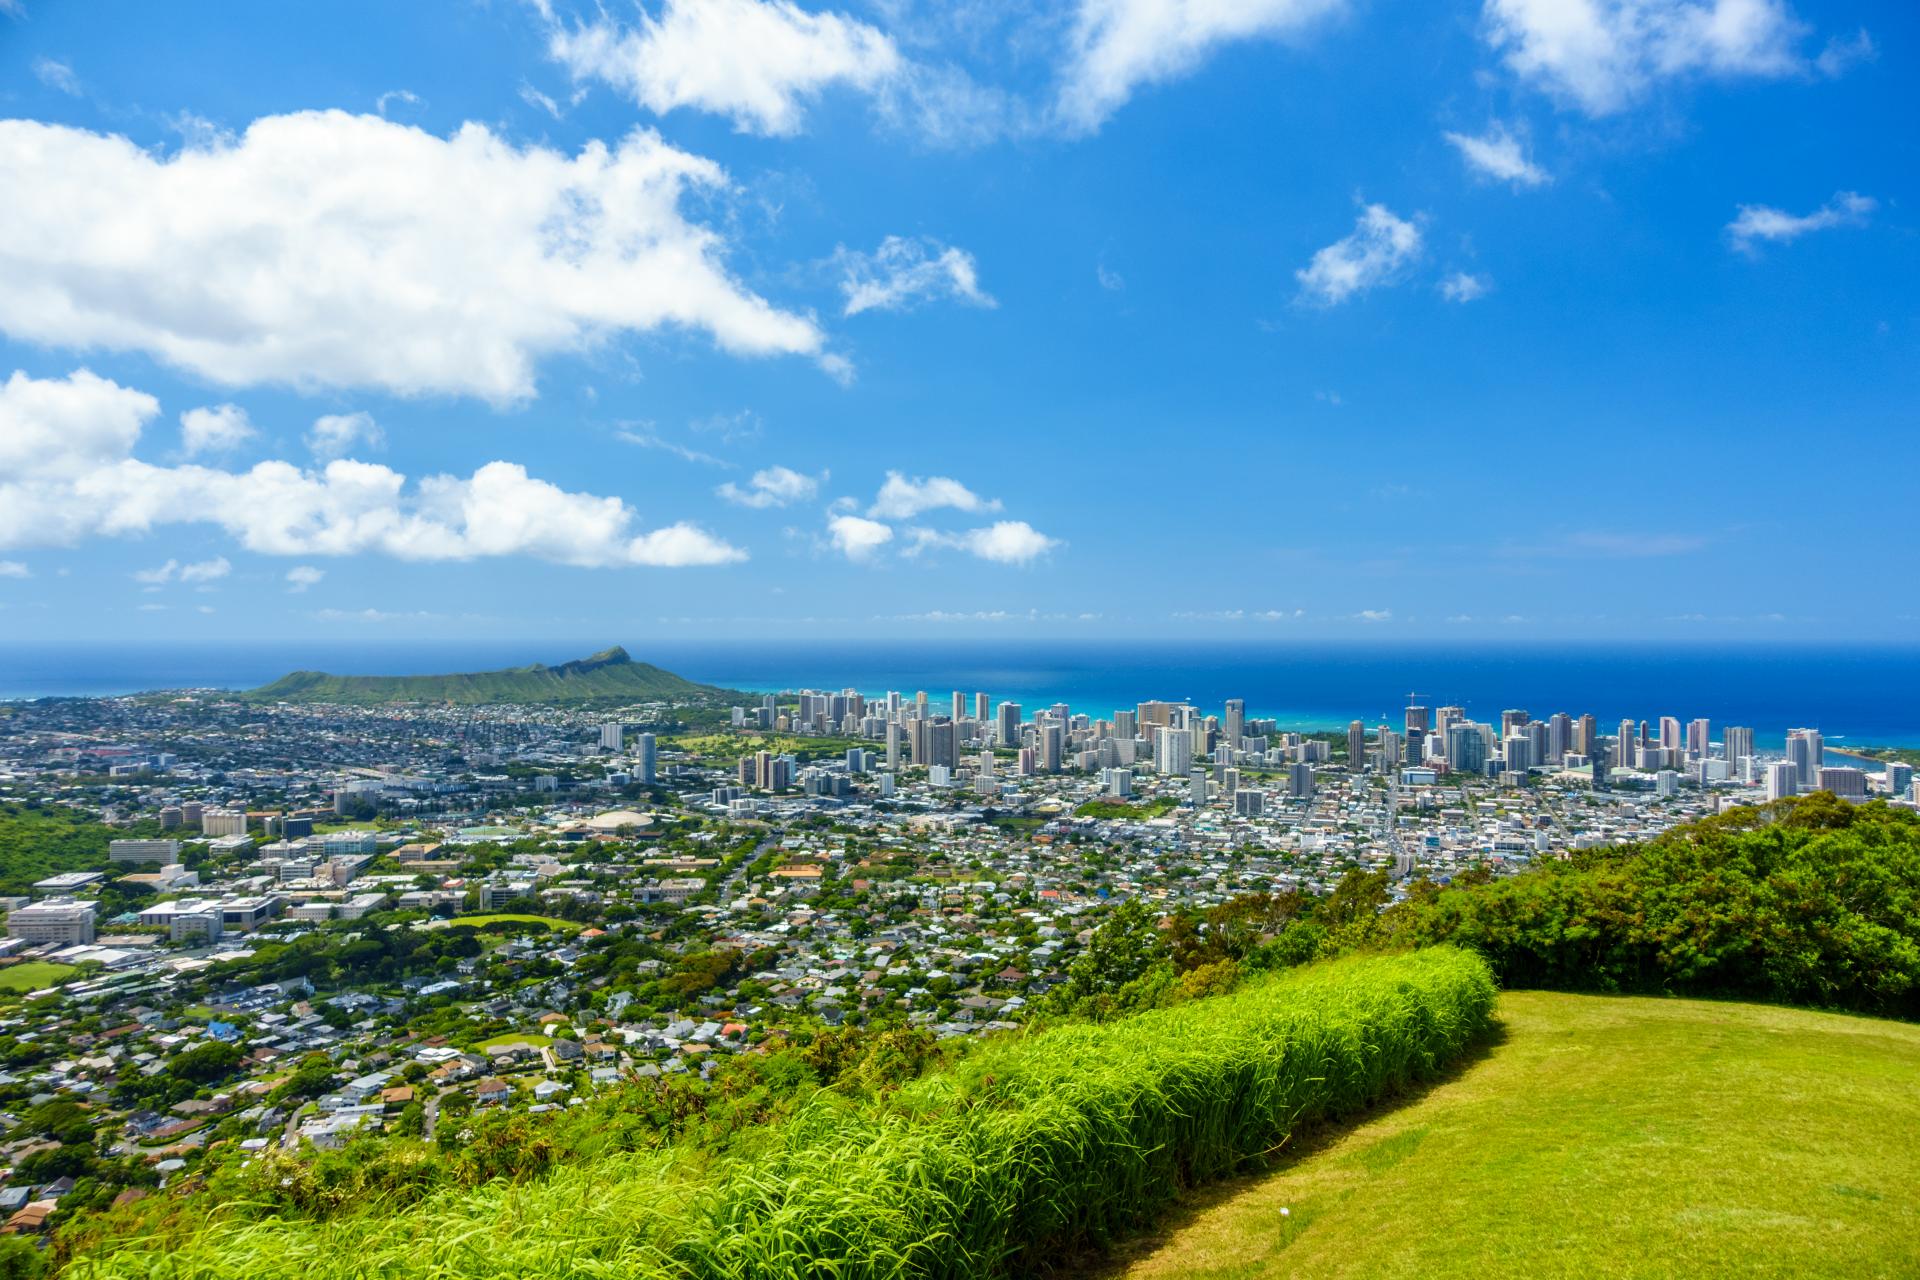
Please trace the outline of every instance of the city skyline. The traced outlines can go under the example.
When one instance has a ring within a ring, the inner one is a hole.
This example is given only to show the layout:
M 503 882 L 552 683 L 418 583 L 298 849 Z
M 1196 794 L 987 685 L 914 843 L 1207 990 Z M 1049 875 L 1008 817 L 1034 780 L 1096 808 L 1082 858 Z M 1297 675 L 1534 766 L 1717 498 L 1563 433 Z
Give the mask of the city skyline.
M 1912 143 L 1882 124 L 1914 115 L 1913 13 L 1836 3 L 1492 0 L 1393 14 L 1342 0 L 1270 0 L 1219 17 L 1154 0 L 1034 10 L 676 0 L 642 9 L 538 3 L 185 14 L 14 2 L 0 22 L 0 262 L 0 625 L 24 639 L 246 640 L 301 632 L 339 641 L 455 636 L 800 636 L 1488 640 L 1916 640 L 1920 613 L 1888 594 L 1917 374 Z

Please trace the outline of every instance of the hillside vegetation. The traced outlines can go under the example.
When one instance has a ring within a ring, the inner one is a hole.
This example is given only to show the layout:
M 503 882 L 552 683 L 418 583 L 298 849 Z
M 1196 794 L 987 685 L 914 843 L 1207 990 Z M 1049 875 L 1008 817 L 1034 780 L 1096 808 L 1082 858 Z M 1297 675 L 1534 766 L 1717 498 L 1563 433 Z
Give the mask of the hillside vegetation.
M 724 691 L 690 681 L 652 665 L 634 661 L 623 648 L 616 646 L 585 658 L 550 666 L 542 664 L 478 673 L 408 676 L 359 676 L 297 671 L 247 694 L 260 701 L 325 702 L 364 705 L 397 702 L 555 704 L 606 701 L 666 701 L 708 698 Z
M 1354 952 L 1452 944 L 1483 955 L 1503 987 L 1741 997 L 1920 1019 L 1920 815 L 1879 802 L 1855 806 L 1823 793 L 1771 806 L 1740 809 L 1674 830 L 1645 844 L 1588 850 L 1497 880 L 1480 871 L 1443 886 L 1418 878 L 1389 906 L 1391 882 L 1384 873 L 1351 872 L 1329 895 L 1251 894 L 1202 912 L 1181 912 L 1157 930 L 1147 912 L 1122 908 L 1112 920 L 1130 931 L 1105 949 L 1125 957 L 1126 986 L 1083 981 L 1078 973 L 1059 995 L 1079 1011 L 1102 1015 L 1136 1007 L 1185 973 L 1229 962 L 1242 968 L 1271 968 Z
M 1286 1169 L 1196 1200 L 1172 1230 L 1134 1250 L 1101 1280 L 1272 1280 L 1300 1276 L 1392 1280 L 1485 1280 L 1490 1277 L 1888 1277 L 1920 1275 L 1920 1093 L 1920 1026 L 1748 1004 L 1510 992 L 1499 999 L 1502 1036 L 1486 1057 L 1418 1099 L 1339 1135 Z
M 327 1214 L 259 1217 L 300 1173 L 285 1161 L 258 1161 L 249 1198 L 107 1243 L 73 1265 L 69 1275 L 325 1280 L 344 1275 L 499 1277 L 596 1274 L 631 1277 L 862 1276 L 984 1277 L 1029 1270 L 1074 1248 L 1104 1243 L 1150 1223 L 1179 1190 L 1243 1170 L 1279 1150 L 1303 1124 L 1352 1112 L 1437 1075 L 1486 1036 L 1496 994 L 1483 963 L 1457 950 L 1437 949 L 1405 956 L 1356 959 L 1253 982 L 1240 991 L 1103 1025 L 1077 1024 L 984 1042 L 952 1064 L 873 1097 L 818 1090 L 786 1124 L 759 1129 L 725 1152 L 680 1144 L 559 1165 L 542 1180 L 435 1190 L 402 1211 L 394 1197 L 368 1197 Z

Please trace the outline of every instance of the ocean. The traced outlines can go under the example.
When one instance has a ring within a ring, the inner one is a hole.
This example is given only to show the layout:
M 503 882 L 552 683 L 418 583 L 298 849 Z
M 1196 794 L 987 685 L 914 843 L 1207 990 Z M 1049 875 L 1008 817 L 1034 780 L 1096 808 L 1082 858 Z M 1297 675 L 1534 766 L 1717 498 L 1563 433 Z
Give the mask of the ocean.
M 1340 728 L 1353 718 L 1397 724 L 1409 699 L 1432 706 L 1461 704 L 1474 719 L 1497 719 L 1502 709 L 1595 714 L 1607 730 L 1623 718 L 1708 717 L 1717 731 L 1727 723 L 1753 726 L 1762 745 L 1777 745 L 1789 727 L 1818 726 L 1833 744 L 1920 746 L 1920 648 L 1819 646 L 1467 645 L 980 641 L 637 641 L 605 637 L 577 642 L 466 641 L 351 644 L 325 640 L 288 640 L 254 644 L 0 643 L 0 698 L 110 695 L 162 688 L 258 686 L 298 668 L 349 674 L 407 674 L 483 670 L 537 661 L 555 663 L 622 642 L 634 656 L 699 681 L 760 693 L 804 687 L 928 693 L 940 703 L 954 690 L 1021 702 L 1028 711 L 1058 702 L 1098 717 L 1153 697 L 1218 709 L 1227 697 L 1245 698 L 1249 713 L 1299 729 Z

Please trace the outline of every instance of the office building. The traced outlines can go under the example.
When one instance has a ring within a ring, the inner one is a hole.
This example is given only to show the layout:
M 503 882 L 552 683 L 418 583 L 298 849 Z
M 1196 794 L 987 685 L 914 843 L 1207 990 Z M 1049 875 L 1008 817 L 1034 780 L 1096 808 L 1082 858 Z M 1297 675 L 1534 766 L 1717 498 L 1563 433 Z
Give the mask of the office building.
M 95 906 L 90 903 L 56 899 L 16 908 L 7 915 L 7 935 L 33 945 L 54 944 L 83 945 L 95 942 Z
M 110 860 L 115 863 L 158 863 L 163 865 L 178 862 L 181 843 L 178 839 L 122 839 L 111 841 L 109 847 Z
M 1365 770 L 1366 762 L 1365 729 L 1362 720 L 1354 719 L 1349 724 L 1347 734 L 1348 768 L 1351 773 L 1358 774 Z
M 1245 733 L 1245 699 L 1231 698 L 1225 701 L 1222 729 L 1228 753 L 1240 751 Z

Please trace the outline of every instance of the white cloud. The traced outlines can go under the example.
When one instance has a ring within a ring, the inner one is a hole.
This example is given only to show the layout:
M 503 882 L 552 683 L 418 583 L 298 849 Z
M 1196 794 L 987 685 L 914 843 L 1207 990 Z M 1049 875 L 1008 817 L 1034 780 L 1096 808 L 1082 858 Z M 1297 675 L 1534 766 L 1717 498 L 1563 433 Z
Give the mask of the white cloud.
M 1754 252 L 1761 242 L 1789 242 L 1810 232 L 1832 228 L 1864 225 L 1878 206 L 1875 199 L 1849 191 L 1840 191 L 1826 204 L 1806 215 L 1794 215 L 1773 207 L 1758 205 L 1739 205 L 1736 218 L 1725 229 L 1734 248 L 1743 252 Z
M 79 97 L 82 93 L 82 86 L 77 76 L 68 64 L 43 56 L 35 59 L 33 66 L 35 76 L 45 85 L 67 95 Z
M 586 349 L 628 332 L 697 329 L 735 355 L 820 354 L 823 336 L 811 317 L 778 310 L 727 273 L 722 235 L 683 216 L 682 196 L 730 189 L 721 168 L 638 129 L 614 147 L 592 141 L 573 157 L 538 145 L 521 148 L 472 123 L 446 138 L 370 115 L 308 112 L 257 119 L 240 138 L 201 139 L 170 156 L 155 155 L 122 138 L 25 120 L 0 121 L 0 306 L 0 332 L 44 345 L 142 351 L 217 383 L 379 388 L 402 394 L 452 393 L 508 402 L 532 396 L 539 358 Z
M 1196 69 L 1217 47 L 1231 41 L 1256 37 L 1281 38 L 1298 35 L 1325 18 L 1347 11 L 1349 0 L 1079 0 L 1069 41 L 1069 48 L 1056 108 L 1064 127 L 1076 131 L 1094 131 L 1127 101 L 1138 86 L 1176 79 Z
M 183 449 L 189 455 L 224 452 L 233 449 L 254 436 L 255 431 L 245 410 L 228 402 L 217 406 L 190 409 L 180 415 Z
M 517 94 L 523 102 L 544 112 L 556 120 L 562 119 L 565 113 L 556 100 L 549 95 L 537 89 L 526 81 L 522 80 Z
M 810 501 L 817 495 L 821 479 L 799 473 L 783 466 L 775 466 L 755 472 L 745 488 L 728 481 L 717 488 L 716 493 L 725 500 L 742 506 L 759 509 L 786 506 L 797 501 Z
M 570 29 L 555 27 L 549 38 L 549 54 L 579 80 L 602 79 L 657 115 L 687 106 L 730 118 L 740 132 L 782 136 L 800 132 L 808 105 L 824 91 L 838 85 L 872 93 L 901 73 L 904 63 L 892 40 L 880 30 L 839 13 L 811 13 L 785 0 L 664 0 L 657 15 L 642 9 L 632 30 L 606 18 Z
M 318 418 L 305 438 L 306 444 L 315 457 L 326 460 L 343 457 L 361 445 L 374 449 L 383 449 L 386 443 L 384 431 L 367 412 L 356 412 L 348 414 L 325 415 Z
M 1440 291 L 1447 300 L 1462 303 L 1473 301 L 1486 295 L 1492 288 L 1490 279 L 1484 276 L 1478 276 L 1462 271 L 1457 271 L 1447 276 L 1441 283 Z
M 1063 545 L 1061 541 L 1043 534 L 1024 521 L 998 521 L 990 526 L 954 533 L 918 528 L 910 530 L 914 542 L 909 554 L 917 554 L 924 550 L 937 547 L 962 550 L 983 559 L 999 563 L 1025 564 Z
M 947 477 L 909 478 L 897 471 L 889 471 L 867 515 L 891 519 L 909 519 L 931 509 L 950 508 L 970 512 L 997 511 L 1001 505 L 998 500 L 984 499 L 956 480 Z
M 385 91 L 378 96 L 375 103 L 376 111 L 382 116 L 386 116 L 391 105 L 397 102 L 410 106 L 422 106 L 422 99 L 414 93 L 405 89 Z
M 850 560 L 864 561 L 869 559 L 894 538 L 894 530 L 885 523 L 853 515 L 844 514 L 830 518 L 827 523 L 828 534 L 833 546 Z
M 0 391 L 0 546 L 74 542 L 84 537 L 140 533 L 162 525 L 192 523 L 217 525 L 255 553 L 292 556 L 379 554 L 423 562 L 521 554 L 581 566 L 721 564 L 746 559 L 744 552 L 688 523 L 636 534 L 634 513 L 621 499 L 569 492 L 528 475 L 524 466 L 500 460 L 486 464 L 469 476 L 429 475 L 410 487 L 408 477 L 385 466 L 341 459 L 310 471 L 276 459 L 236 472 L 196 465 L 158 467 L 131 456 L 143 426 L 159 412 L 155 399 L 82 370 L 63 380 L 35 380 L 17 371 Z
M 1550 176 L 1527 157 L 1522 142 L 1503 124 L 1496 122 L 1482 135 L 1476 136 L 1447 131 L 1443 135 L 1461 154 L 1470 167 L 1483 175 L 1518 186 L 1533 187 L 1551 182 Z
M 0 560 L 0 578 L 23 579 L 31 577 L 31 570 L 24 562 L 10 560 Z
M 1619 112 L 1640 99 L 1661 82 L 1696 76 L 1776 78 L 1806 73 L 1807 65 L 1796 49 L 1806 30 L 1781 0 L 1485 0 L 1486 37 L 1514 72 L 1563 101 L 1596 116 Z
M 1124 290 L 1126 286 L 1124 277 L 1104 264 L 1096 264 L 1096 277 L 1098 282 L 1103 289 L 1116 292 Z
M 1852 37 L 1832 37 L 1815 61 L 1816 70 L 1830 78 L 1838 78 L 1857 63 L 1873 61 L 1878 57 L 1878 49 L 1869 32 L 1862 28 Z
M 309 565 L 299 565 L 289 570 L 285 576 L 289 593 L 303 593 L 323 580 L 326 575 L 325 570 Z
M 1371 623 L 1379 623 L 1391 620 L 1393 615 L 1391 609 L 1368 609 L 1359 611 L 1352 616 L 1353 620 Z
M 184 563 L 171 558 L 156 568 L 134 572 L 133 576 L 136 581 L 155 586 L 172 582 L 189 583 L 206 583 L 228 576 L 233 567 L 225 557 L 217 557 L 211 560 L 189 563 Z
M 840 287 L 846 299 L 844 313 L 848 317 L 869 310 L 902 310 L 927 300 L 948 298 L 986 308 L 997 305 L 994 299 L 979 289 L 975 259 L 967 252 L 929 238 L 912 239 L 889 235 L 873 254 L 838 249 L 832 261 L 844 272 Z
M 1295 272 L 1304 298 L 1326 305 L 1339 304 L 1354 295 L 1395 279 L 1406 266 L 1419 257 L 1422 247 L 1422 233 L 1416 223 L 1398 218 L 1382 204 L 1365 205 L 1352 234 L 1319 250 L 1307 267 Z

